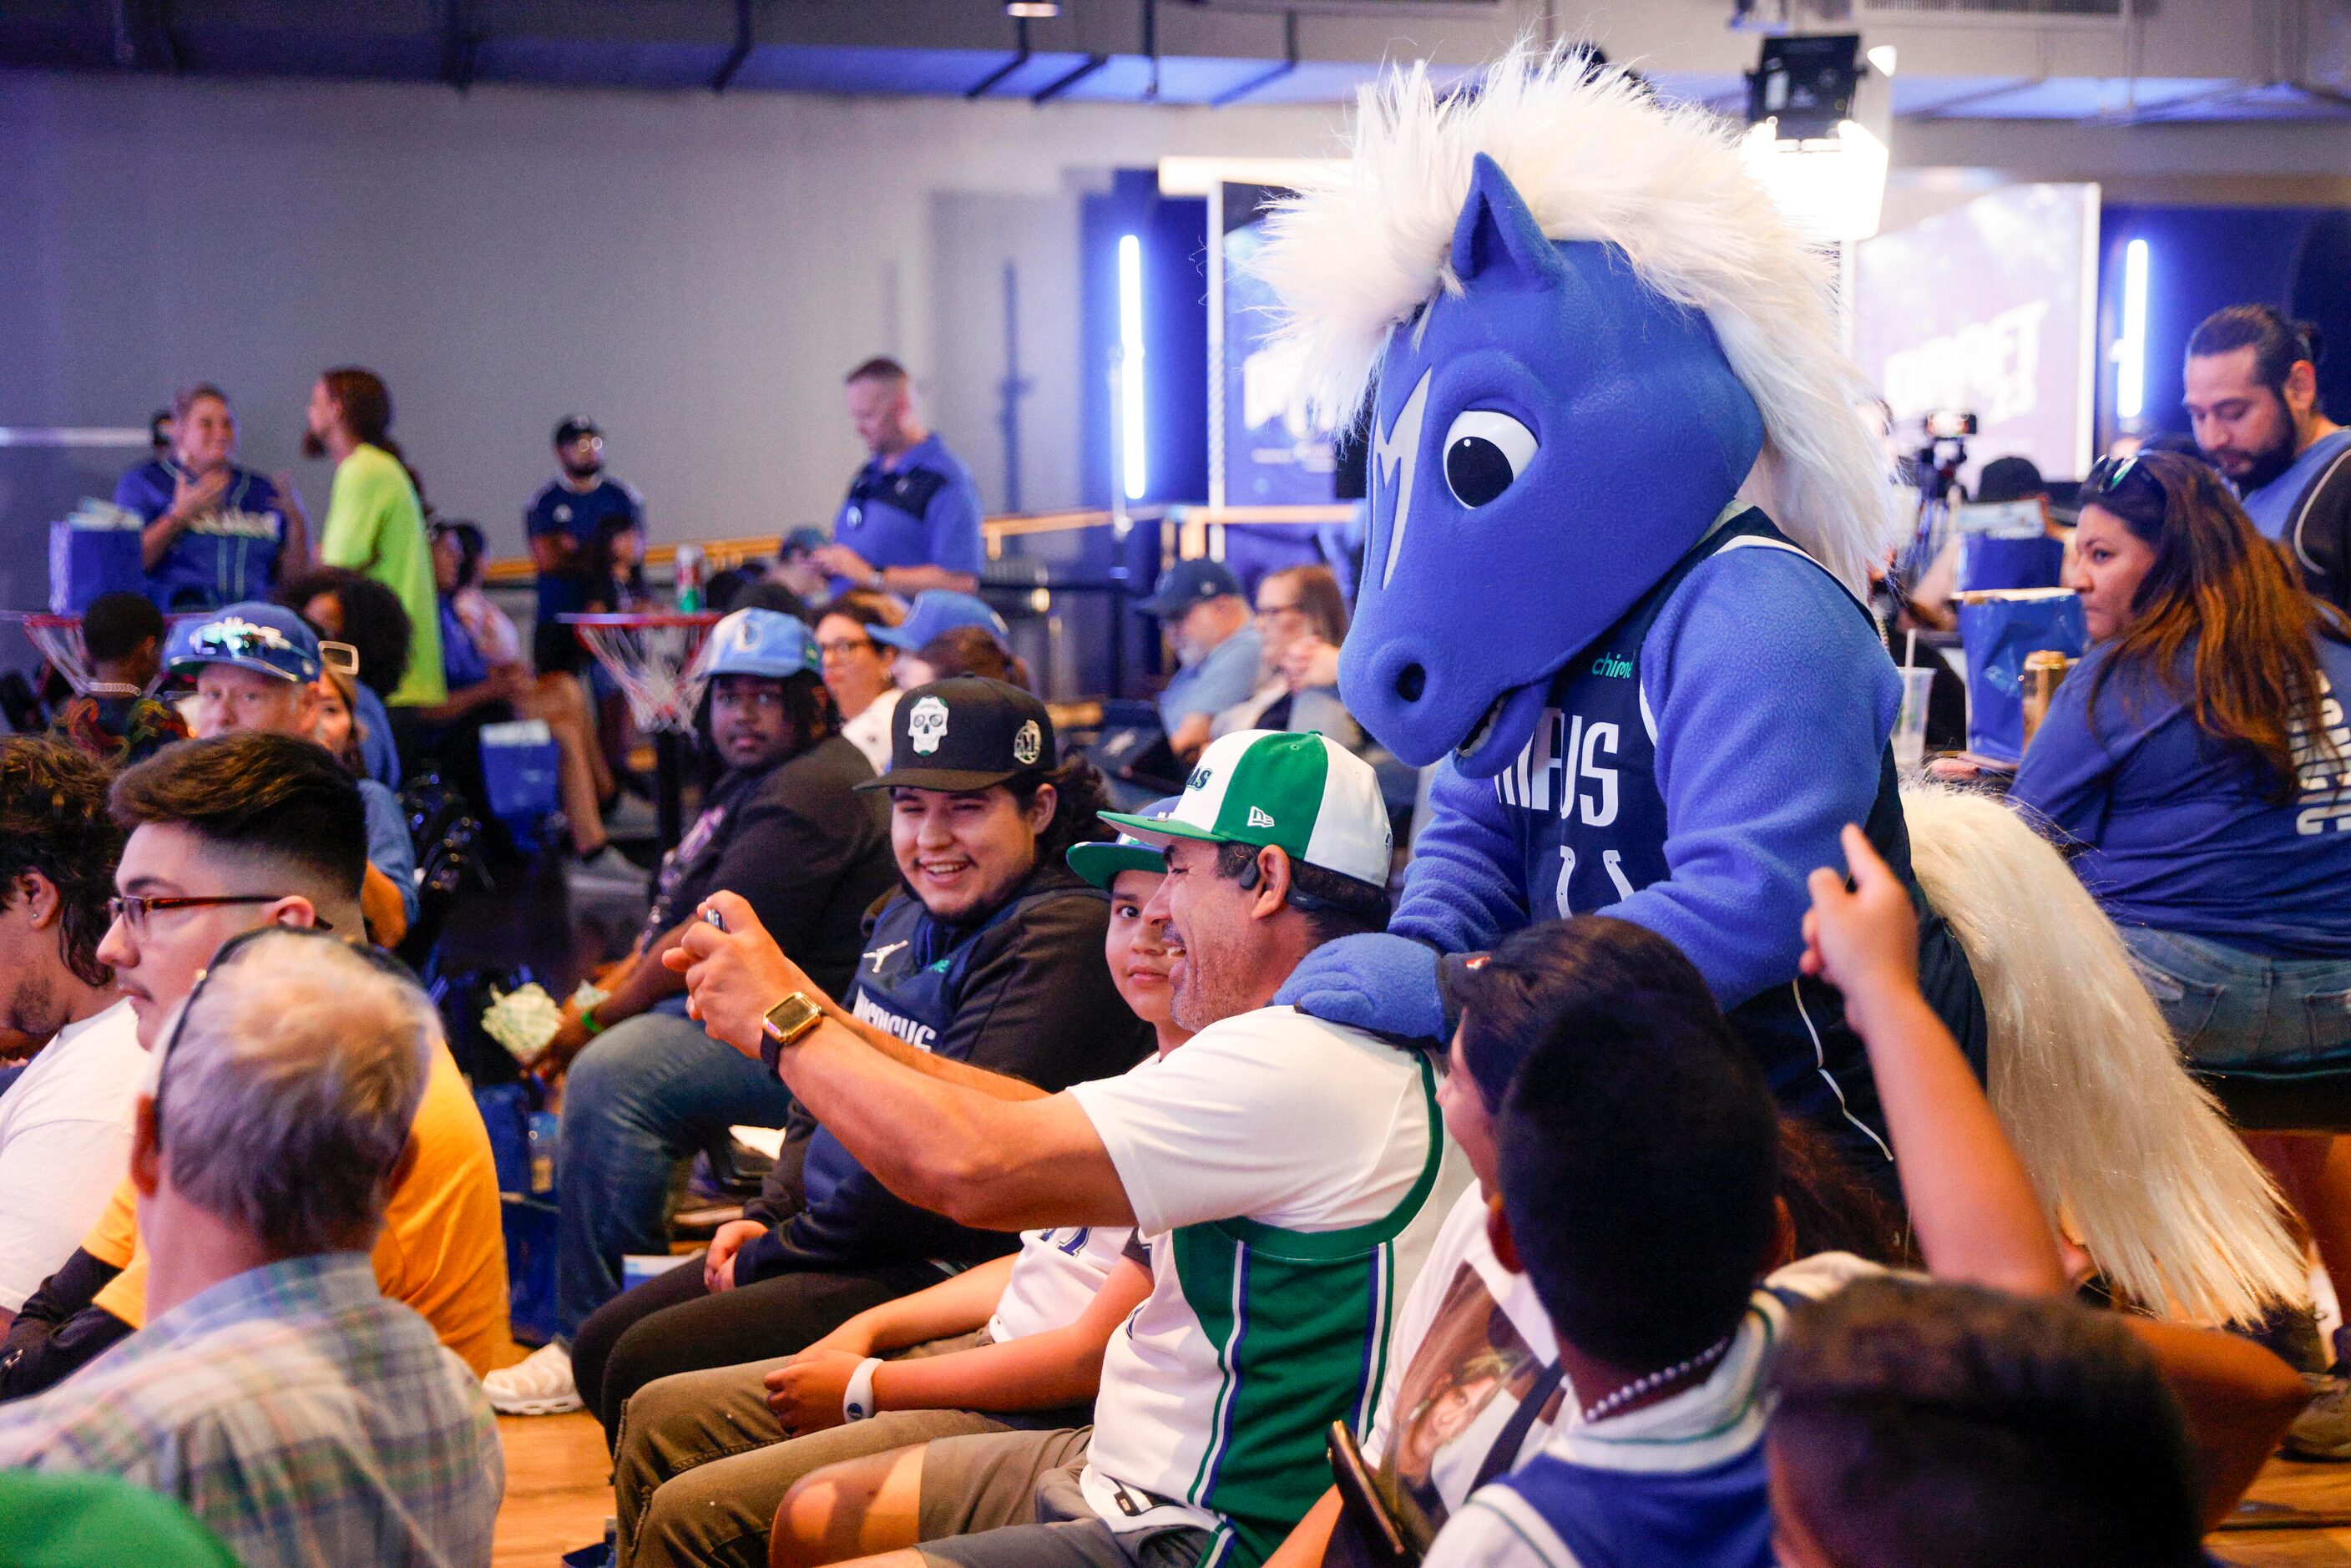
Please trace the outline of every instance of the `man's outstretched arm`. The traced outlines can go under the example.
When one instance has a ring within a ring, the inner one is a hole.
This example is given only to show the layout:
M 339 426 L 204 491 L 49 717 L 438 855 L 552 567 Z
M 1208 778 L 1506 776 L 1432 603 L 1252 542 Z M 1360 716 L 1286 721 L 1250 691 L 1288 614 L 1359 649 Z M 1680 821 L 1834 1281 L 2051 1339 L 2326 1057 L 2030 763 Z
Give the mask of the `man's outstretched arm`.
M 663 960 L 686 976 L 693 1012 L 711 1036 L 752 1057 L 759 1056 L 767 1010 L 797 990 L 820 1005 L 824 1020 L 779 1055 L 778 1075 L 799 1100 L 886 1188 L 904 1200 L 977 1228 L 1010 1230 L 1060 1225 L 1134 1225 L 1133 1208 L 1101 1136 L 1071 1095 L 1040 1096 L 1035 1086 L 962 1064 L 933 1061 L 847 1017 L 774 945 L 746 900 L 719 892 L 704 905 L 723 916 L 727 929 L 695 922 Z

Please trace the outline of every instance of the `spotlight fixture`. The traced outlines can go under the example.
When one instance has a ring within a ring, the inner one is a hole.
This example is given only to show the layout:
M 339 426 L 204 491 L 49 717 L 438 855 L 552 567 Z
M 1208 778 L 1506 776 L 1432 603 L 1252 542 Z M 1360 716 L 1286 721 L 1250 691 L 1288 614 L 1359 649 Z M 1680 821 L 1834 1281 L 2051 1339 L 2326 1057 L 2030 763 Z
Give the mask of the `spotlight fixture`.
M 1050 19 L 1059 17 L 1061 12 L 1061 0 L 1005 0 L 1004 8 L 1006 16 L 1018 19 Z

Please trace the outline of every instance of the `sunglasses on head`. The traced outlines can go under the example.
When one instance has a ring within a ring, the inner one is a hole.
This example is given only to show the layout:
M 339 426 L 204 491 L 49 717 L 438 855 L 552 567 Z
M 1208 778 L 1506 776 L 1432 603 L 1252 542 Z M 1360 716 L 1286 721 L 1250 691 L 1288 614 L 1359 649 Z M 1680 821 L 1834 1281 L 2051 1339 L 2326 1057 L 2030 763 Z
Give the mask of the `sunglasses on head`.
M 418 984 L 414 974 L 394 956 L 366 943 L 334 935 L 323 925 L 307 927 L 269 924 L 249 929 L 227 939 L 217 949 L 206 967 L 199 971 L 173 1021 L 172 1031 L 160 1048 L 156 1066 L 155 1087 L 152 1101 L 157 1146 L 161 1145 L 162 1123 L 161 1110 L 166 1070 L 194 1009 L 211 977 L 244 950 L 263 938 L 277 936 L 333 943 L 353 952 L 375 968 L 413 988 Z
M 2165 490 L 2151 468 L 2141 462 L 2141 455 L 2136 452 L 2126 456 L 2100 458 L 2092 467 L 2083 485 L 2083 494 L 2086 497 L 2104 497 L 2116 494 L 2127 484 L 2135 482 L 2143 489 L 2159 498 L 2165 498 Z

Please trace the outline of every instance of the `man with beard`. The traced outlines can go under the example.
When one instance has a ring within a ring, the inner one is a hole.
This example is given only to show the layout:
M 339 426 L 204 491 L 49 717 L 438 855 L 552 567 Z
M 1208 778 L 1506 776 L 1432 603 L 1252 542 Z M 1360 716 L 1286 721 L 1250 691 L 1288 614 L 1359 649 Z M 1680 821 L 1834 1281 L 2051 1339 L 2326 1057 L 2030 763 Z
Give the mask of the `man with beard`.
M 2238 305 L 2216 312 L 2202 322 L 2189 340 L 2184 374 L 2185 403 L 2201 452 L 2237 486 L 2245 511 L 2262 532 L 2289 549 L 2314 593 L 2341 608 L 2351 608 L 2351 431 L 2331 420 L 2319 406 L 2315 367 L 2324 349 L 2315 328 L 2287 319 L 2267 305 Z
M 574 413 L 564 418 L 554 430 L 553 447 L 560 470 L 538 494 L 526 509 L 525 525 L 537 573 L 538 619 L 543 623 L 560 614 L 583 612 L 592 601 L 609 594 L 609 585 L 597 583 L 590 565 L 601 533 L 631 535 L 636 548 L 627 558 L 642 557 L 645 521 L 643 497 L 632 487 L 604 472 L 604 438 L 592 418 Z
M 106 811 L 109 774 L 99 763 L 57 741 L 22 736 L 0 744 L 0 1025 L 47 1043 L 0 1100 L 0 1329 L 8 1325 L 44 1278 L 64 1262 L 105 1207 L 130 1155 L 132 1105 L 146 1066 L 130 1004 L 113 986 L 111 969 L 96 956 L 108 923 L 107 903 L 124 834 Z
M 1103 820 L 1165 851 L 1167 874 L 1143 915 L 1169 922 L 1183 951 L 1172 969 L 1175 1022 L 1197 1032 L 1183 1049 L 1123 1073 L 1045 1097 L 988 1073 L 945 1071 L 831 1005 L 758 928 L 747 904 L 723 893 L 706 902 L 726 925 L 692 926 L 680 953 L 698 1013 L 713 1035 L 770 1063 L 805 1107 L 893 1193 L 965 1224 L 995 1228 L 1130 1225 L 1152 1242 L 1154 1291 L 1108 1343 L 1087 1461 L 1061 1465 L 1053 1434 L 993 1434 L 964 1494 L 923 1510 L 921 1549 L 883 1558 L 892 1567 L 1259 1563 L 1327 1485 L 1323 1435 L 1375 1406 L 1388 1364 L 1389 1305 L 1409 1284 L 1460 1180 L 1451 1180 L 1429 1055 L 1271 1002 L 1303 957 L 1324 942 L 1384 925 L 1391 849 L 1389 821 L 1371 767 L 1320 736 L 1244 730 L 1210 743 L 1175 810 L 1164 819 L 1106 813 Z

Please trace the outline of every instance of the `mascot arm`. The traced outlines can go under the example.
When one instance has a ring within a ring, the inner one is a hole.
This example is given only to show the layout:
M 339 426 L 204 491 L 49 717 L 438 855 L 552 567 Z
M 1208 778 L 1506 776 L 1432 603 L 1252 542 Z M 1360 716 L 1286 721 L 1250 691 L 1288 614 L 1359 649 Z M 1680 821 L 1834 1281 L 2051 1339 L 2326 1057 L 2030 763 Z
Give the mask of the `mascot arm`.
M 1416 842 L 1402 899 L 1387 933 L 1343 937 L 1310 953 L 1273 999 L 1311 1015 L 1405 1041 L 1437 1041 L 1447 1036 L 1436 976 L 1437 953 L 1483 950 L 1528 921 L 1527 906 L 1518 889 L 1516 844 L 1505 827 L 1493 785 L 1462 779 L 1449 759 L 1440 764 L 1431 788 L 1429 818 Z
M 1429 817 L 1415 840 L 1403 891 L 1388 930 L 1447 953 L 1483 951 L 1529 921 L 1529 904 L 1520 884 L 1521 852 L 1509 827 L 1493 782 L 1463 778 L 1449 757 L 1438 764 L 1429 792 Z
M 1795 977 L 1811 870 L 1842 864 L 1841 827 L 1866 820 L 1879 787 L 1881 760 L 1900 696 L 1899 679 L 1869 622 L 1840 585 L 1807 559 L 1780 549 L 1740 549 L 1721 553 L 1695 570 L 1656 619 L 1643 646 L 1644 691 L 1656 717 L 1657 779 L 1667 805 L 1667 876 L 1603 912 L 1644 925 L 1674 941 L 1698 967 L 1726 1009 Z

